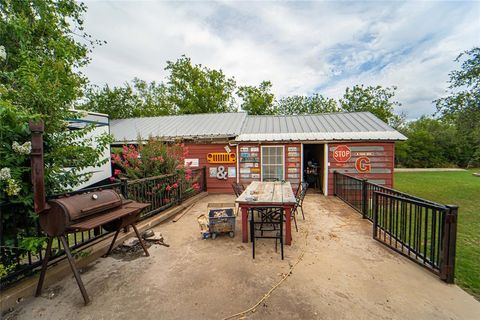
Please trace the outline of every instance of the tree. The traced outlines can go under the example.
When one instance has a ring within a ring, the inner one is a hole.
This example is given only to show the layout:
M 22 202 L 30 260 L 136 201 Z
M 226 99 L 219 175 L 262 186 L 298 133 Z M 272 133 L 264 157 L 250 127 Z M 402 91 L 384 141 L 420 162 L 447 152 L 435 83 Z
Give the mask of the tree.
M 134 77 L 132 84 L 128 83 L 121 87 L 111 87 L 107 85 L 100 87 L 95 86 L 89 88 L 86 92 L 86 98 L 84 102 L 80 104 L 80 108 L 87 110 L 108 114 L 113 119 L 169 115 L 174 113 L 174 108 L 168 99 L 166 86 L 162 83 L 158 84 L 154 81 L 149 83 Z
M 108 139 L 105 135 L 96 140 L 98 149 L 89 146 L 90 141 L 85 137 L 94 128 L 90 127 L 72 132 L 66 128 L 66 119 L 77 118 L 82 115 L 70 110 L 77 99 L 82 95 L 82 91 L 87 80 L 79 70 L 89 62 L 88 54 L 92 47 L 100 42 L 93 40 L 84 32 L 82 16 L 86 9 L 84 5 L 73 0 L 34 0 L 30 1 L 10 0 L 0 0 L 0 52 L 0 106 L 2 114 L 21 113 L 23 118 L 36 118 L 43 119 L 45 123 L 45 159 L 47 190 L 51 194 L 70 188 L 88 179 L 90 175 L 81 173 L 86 167 L 101 164 L 100 156 L 104 148 L 108 143 Z M 23 144 L 29 140 L 28 131 L 23 131 L 22 141 L 12 141 L 10 136 L 3 135 L 0 142 L 5 150 L 10 150 L 15 142 Z M 8 122 L 1 125 L 11 126 L 13 132 L 20 124 Z
M 455 124 L 457 131 L 457 139 L 461 142 L 459 146 L 459 152 L 462 156 L 459 160 L 459 166 L 480 166 L 480 47 L 476 47 L 462 53 L 456 58 L 455 62 L 462 62 L 460 70 L 451 71 L 449 82 L 449 95 L 435 101 L 438 112 L 446 122 Z
M 87 137 L 93 126 L 73 131 L 67 129 L 66 120 L 80 117 L 81 113 L 71 111 L 73 104 L 82 94 L 83 88 L 87 80 L 79 70 L 89 62 L 88 52 L 97 42 L 84 32 L 82 16 L 87 7 L 72 0 L 0 0 L 0 186 L 0 201 L 21 205 L 18 213 L 6 209 L 1 216 L 3 246 L 0 273 L 14 269 L 18 260 L 13 259 L 8 248 L 14 246 L 16 250 L 30 251 L 41 246 L 44 238 L 28 237 L 31 232 L 28 227 L 36 226 L 37 215 L 33 213 L 33 194 L 31 186 L 29 159 L 31 149 L 28 121 L 42 119 L 45 123 L 45 166 L 46 190 L 48 194 L 54 194 L 71 188 L 87 180 L 91 174 L 83 172 L 85 168 L 101 164 L 109 159 L 101 160 L 101 156 L 110 139 L 108 134 L 95 139 L 96 147 L 92 147 L 92 138 Z
M 233 92 L 235 91 L 236 83 L 233 78 L 227 78 L 221 70 L 210 69 L 201 65 L 192 65 L 191 59 L 183 55 L 183 56 L 174 62 L 168 60 L 165 70 L 169 72 L 167 84 L 168 100 L 175 108 L 175 113 L 182 114 L 228 112 L 235 111 Z
M 405 167 L 449 167 L 456 165 L 458 154 L 456 151 L 458 142 L 455 135 L 455 128 L 453 125 L 446 123 L 440 119 L 435 119 L 424 116 L 419 119 L 408 123 L 401 129 L 402 133 L 408 137 L 408 140 L 397 143 L 395 149 L 396 164 Z
M 237 91 L 237 95 L 242 99 L 241 109 L 249 114 L 254 115 L 271 115 L 276 113 L 273 102 L 274 102 L 274 95 L 275 94 L 271 93 L 272 83 L 269 81 L 262 81 L 258 87 L 254 86 L 243 86 L 239 87 Z
M 348 112 L 362 112 L 366 111 L 370 112 L 385 122 L 389 124 L 398 126 L 400 121 L 399 116 L 394 113 L 394 108 L 401 105 L 398 101 L 392 101 L 395 95 L 396 87 L 386 88 L 379 86 L 374 87 L 372 86 L 365 87 L 364 85 L 356 85 L 352 88 L 346 88 L 345 94 L 343 96 L 339 101 L 342 110 Z
M 293 115 L 300 114 L 309 114 L 324 113 L 335 112 L 339 111 L 337 103 L 334 99 L 325 97 L 319 94 L 315 94 L 311 96 L 301 96 L 297 95 L 283 98 L 278 101 L 277 106 L 278 112 L 281 114 Z

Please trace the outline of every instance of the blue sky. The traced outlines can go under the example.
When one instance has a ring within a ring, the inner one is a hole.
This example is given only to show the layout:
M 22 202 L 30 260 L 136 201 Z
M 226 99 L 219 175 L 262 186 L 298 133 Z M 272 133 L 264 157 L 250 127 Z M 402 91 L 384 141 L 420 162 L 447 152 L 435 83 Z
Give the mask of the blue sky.
M 316 93 L 335 98 L 341 97 L 346 88 L 355 84 L 397 86 L 397 100 L 403 104 L 397 111 L 405 111 L 410 119 L 434 112 L 433 100 L 445 94 L 449 72 L 457 67 L 453 61 L 460 52 L 480 45 L 480 1 L 418 1 L 414 2 L 378 1 L 249 2 L 227 1 L 215 2 L 105 1 L 87 1 L 88 11 L 85 18 L 86 30 L 96 38 L 108 41 L 107 45 L 93 49 L 92 62 L 85 71 L 93 83 L 119 85 L 136 77 L 150 81 L 163 81 L 166 75 L 164 69 L 167 60 L 175 60 L 183 54 L 192 58 L 193 62 L 223 70 L 227 75 L 235 78 L 238 84 L 258 85 L 262 80 L 271 80 L 276 97 L 298 94 L 308 95 Z

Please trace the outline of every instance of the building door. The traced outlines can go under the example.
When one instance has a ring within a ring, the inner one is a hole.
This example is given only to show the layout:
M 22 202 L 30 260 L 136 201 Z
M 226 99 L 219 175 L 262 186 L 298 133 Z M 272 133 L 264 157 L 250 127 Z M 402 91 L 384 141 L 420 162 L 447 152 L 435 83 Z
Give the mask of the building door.
M 324 189 L 325 173 L 325 144 L 303 144 L 303 181 L 307 182 L 309 183 L 309 187 L 323 193 Z

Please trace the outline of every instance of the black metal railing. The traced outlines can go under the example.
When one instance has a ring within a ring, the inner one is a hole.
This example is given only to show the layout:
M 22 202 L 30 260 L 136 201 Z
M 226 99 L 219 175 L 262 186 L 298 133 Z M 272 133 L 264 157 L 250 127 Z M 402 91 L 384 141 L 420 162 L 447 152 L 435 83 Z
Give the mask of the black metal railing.
M 347 175 L 334 172 L 334 191 L 336 195 L 356 210 L 361 213 L 363 217 L 373 222 L 373 237 L 390 248 L 424 266 L 439 276 L 443 280 L 449 283 L 454 282 L 455 253 L 458 206 L 447 206 L 417 197 L 389 188 Z
M 340 198 L 360 213 L 361 213 L 363 217 L 373 222 L 373 214 L 374 210 L 373 203 L 373 192 L 381 192 L 406 198 L 416 200 L 435 205 L 437 203 L 418 197 L 390 188 L 370 182 L 366 179 L 361 179 L 345 174 L 334 172 L 334 195 Z
M 397 252 L 424 266 L 440 276 L 442 280 L 453 283 L 455 258 L 456 220 L 458 208 L 423 202 L 380 192 L 374 192 L 374 206 L 373 237 Z
M 0 274 L 0 284 L 2 288 L 12 284 L 37 271 L 41 266 L 46 249 L 41 246 L 28 250 L 19 242 L 31 239 L 37 240 L 43 236 L 37 219 L 30 217 L 34 214 L 32 209 L 22 204 L 10 203 L 0 203 L 0 253 L 1 257 Z M 95 191 L 102 189 L 113 189 L 122 194 L 127 198 L 138 201 L 151 203 L 151 206 L 141 213 L 140 220 L 144 220 L 161 212 L 174 205 L 178 204 L 191 197 L 206 190 L 206 168 L 193 169 L 187 181 L 185 175 L 171 174 L 135 180 L 123 179 L 119 182 L 109 184 L 67 193 L 52 195 L 47 198 L 52 199 L 63 196 Z M 81 254 L 78 250 L 83 250 L 91 243 L 110 233 L 101 228 L 97 228 L 89 231 L 68 234 L 67 240 L 70 248 L 75 254 Z M 65 255 L 58 238 L 52 246 L 51 264 L 55 263 Z

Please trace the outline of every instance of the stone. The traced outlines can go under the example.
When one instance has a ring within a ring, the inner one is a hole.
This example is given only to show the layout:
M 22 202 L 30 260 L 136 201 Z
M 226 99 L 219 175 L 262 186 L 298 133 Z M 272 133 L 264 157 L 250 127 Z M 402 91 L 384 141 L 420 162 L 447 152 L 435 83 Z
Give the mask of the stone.
M 136 238 L 132 237 L 133 238 L 130 238 L 124 241 L 122 245 L 126 247 L 132 247 L 138 244 L 139 242 L 140 241 Z

